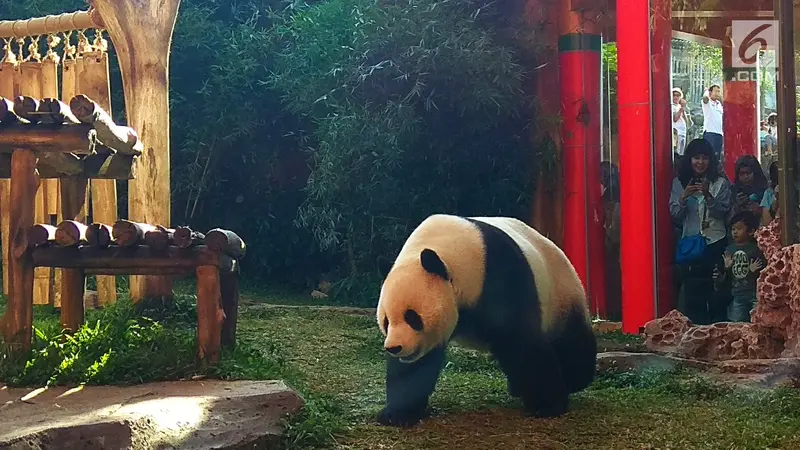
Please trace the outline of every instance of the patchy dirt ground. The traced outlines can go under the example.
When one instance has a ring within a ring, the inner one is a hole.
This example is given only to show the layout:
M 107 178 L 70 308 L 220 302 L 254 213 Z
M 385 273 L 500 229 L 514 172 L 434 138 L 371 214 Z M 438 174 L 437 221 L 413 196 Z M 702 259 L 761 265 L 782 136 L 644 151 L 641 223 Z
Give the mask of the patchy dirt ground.
M 767 390 L 759 387 L 731 385 L 675 367 L 661 367 L 656 364 L 638 365 L 636 370 L 602 375 L 589 389 L 572 397 L 571 412 L 551 421 L 522 416 L 518 402 L 507 396 L 505 379 L 489 356 L 458 347 L 450 351 L 447 366 L 432 398 L 433 416 L 414 429 L 401 430 L 379 426 L 372 419 L 384 402 L 383 365 L 380 335 L 372 317 L 349 314 L 328 309 L 250 307 L 241 316 L 241 337 L 257 345 L 262 343 L 277 347 L 290 363 L 302 374 L 309 392 L 334 399 L 340 410 L 332 414 L 345 420 L 345 426 L 334 432 L 335 449 L 570 449 L 604 450 L 657 449 L 800 449 L 800 395 L 790 389 Z M 642 340 L 610 332 L 599 340 L 599 350 L 613 349 L 629 352 L 644 351 Z

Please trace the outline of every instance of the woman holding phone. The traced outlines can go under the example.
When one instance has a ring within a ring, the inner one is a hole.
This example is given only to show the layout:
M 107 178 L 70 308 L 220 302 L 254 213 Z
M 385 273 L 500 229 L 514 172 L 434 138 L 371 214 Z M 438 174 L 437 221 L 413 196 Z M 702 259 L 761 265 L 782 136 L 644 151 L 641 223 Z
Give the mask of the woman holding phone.
M 727 245 L 727 223 L 732 207 L 731 183 L 719 173 L 719 163 L 712 145 L 706 139 L 694 139 L 688 144 L 678 169 L 678 175 L 674 178 L 670 198 L 670 214 L 682 232 L 675 255 L 682 275 L 684 299 L 683 312 L 697 325 L 727 320 L 725 298 L 715 294 L 713 276 L 714 268 L 723 263 L 722 256 Z M 703 242 L 698 246 L 697 241 Z

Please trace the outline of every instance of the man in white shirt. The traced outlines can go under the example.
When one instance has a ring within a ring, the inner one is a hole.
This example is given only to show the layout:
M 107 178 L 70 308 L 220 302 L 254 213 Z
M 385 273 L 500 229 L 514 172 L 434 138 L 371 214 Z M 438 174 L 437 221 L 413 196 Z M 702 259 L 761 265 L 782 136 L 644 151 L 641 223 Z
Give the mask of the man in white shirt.
M 674 87 L 672 90 L 672 102 L 671 106 L 672 116 L 672 128 L 677 137 L 677 141 L 675 147 L 675 151 L 678 155 L 683 156 L 686 143 L 687 125 L 688 118 L 686 106 L 686 100 L 682 98 L 682 90 L 678 87 Z
M 712 85 L 702 99 L 702 106 L 704 119 L 703 130 L 703 138 L 711 144 L 719 161 L 722 161 L 723 147 L 723 109 L 721 91 L 719 85 Z

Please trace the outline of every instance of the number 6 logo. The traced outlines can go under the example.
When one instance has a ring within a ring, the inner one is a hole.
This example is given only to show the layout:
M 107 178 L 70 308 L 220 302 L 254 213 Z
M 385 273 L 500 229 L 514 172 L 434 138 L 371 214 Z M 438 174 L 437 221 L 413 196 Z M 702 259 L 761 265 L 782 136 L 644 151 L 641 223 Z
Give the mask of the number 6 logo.
M 778 23 L 774 20 L 734 20 L 732 23 L 732 39 L 733 43 L 736 47 L 732 63 L 734 67 L 753 68 L 757 63 L 760 50 L 775 50 L 777 54 L 778 40 Z
M 766 50 L 768 45 L 767 39 L 757 36 L 763 31 L 771 27 L 771 24 L 762 24 L 757 27 L 747 34 L 738 49 L 738 55 L 742 62 L 746 64 L 755 64 L 757 59 L 758 51 L 753 52 L 752 56 L 747 57 L 746 52 L 755 45 L 759 45 L 758 50 Z

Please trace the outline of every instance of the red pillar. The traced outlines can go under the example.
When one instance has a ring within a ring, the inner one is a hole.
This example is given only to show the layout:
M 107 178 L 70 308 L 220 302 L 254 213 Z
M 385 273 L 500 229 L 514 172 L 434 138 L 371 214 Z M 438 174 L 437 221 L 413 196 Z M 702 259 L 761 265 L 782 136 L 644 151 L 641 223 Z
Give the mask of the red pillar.
M 621 248 L 623 333 L 639 333 L 641 327 L 655 316 L 655 251 L 653 151 L 652 120 L 650 26 L 650 0 L 617 0 L 617 19 L 618 83 L 619 122 L 621 217 Z
M 601 36 L 582 28 L 579 13 L 569 10 L 559 40 L 559 63 L 562 124 L 561 128 L 564 182 L 564 235 L 562 248 L 575 267 L 587 291 L 592 313 L 602 317 L 606 317 L 605 254 L 605 232 L 603 226 L 604 218 L 601 195 L 600 168 L 601 155 L 600 142 L 600 60 Z
M 653 15 L 652 41 L 651 45 L 652 61 L 653 111 L 655 191 L 656 269 L 657 315 L 662 316 L 674 308 L 672 263 L 674 250 L 672 221 L 669 210 L 669 199 L 673 177 L 672 144 L 671 81 L 671 42 L 672 38 L 671 15 L 671 0 L 651 0 Z
M 731 45 L 730 39 L 726 39 L 726 43 L 723 47 L 723 73 L 724 77 L 723 100 L 724 168 L 730 179 L 734 181 L 736 160 L 743 155 L 749 155 L 758 156 L 758 134 L 759 130 L 756 107 L 757 93 L 756 70 L 732 67 L 732 57 L 735 50 Z

